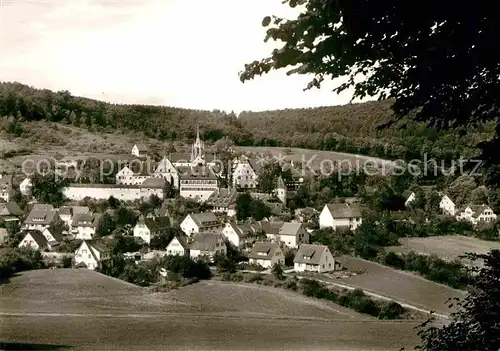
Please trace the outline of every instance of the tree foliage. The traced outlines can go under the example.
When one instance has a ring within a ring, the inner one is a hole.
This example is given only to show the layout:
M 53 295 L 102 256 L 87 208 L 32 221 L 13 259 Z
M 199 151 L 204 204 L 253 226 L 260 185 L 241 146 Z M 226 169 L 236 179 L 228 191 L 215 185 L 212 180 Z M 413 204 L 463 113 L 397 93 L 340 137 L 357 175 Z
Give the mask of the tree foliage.
M 476 269 L 471 278 L 472 290 L 463 300 L 457 303 L 458 311 L 452 314 L 452 322 L 440 328 L 430 325 L 430 320 L 423 324 L 419 334 L 422 340 L 417 349 L 429 351 L 448 350 L 499 350 L 500 344 L 500 251 L 494 250 L 487 254 L 475 255 L 469 255 L 470 259 L 484 261 L 484 268 Z
M 461 5 L 450 8 L 447 4 L 380 1 L 288 0 L 284 0 L 290 7 L 302 6 L 297 17 L 289 20 L 276 17 L 266 17 L 262 24 L 269 27 L 265 40 L 273 39 L 282 42 L 281 48 L 273 50 L 269 57 L 247 64 L 239 76 L 243 82 L 271 71 L 288 67 L 288 74 L 313 74 L 313 78 L 306 88 L 320 87 L 325 77 L 334 78 L 348 76 L 347 80 L 333 90 L 338 93 L 350 88 L 354 88 L 354 97 L 376 96 L 394 99 L 392 107 L 396 118 L 407 116 L 441 127 L 460 127 L 479 126 L 482 122 L 496 120 L 500 98 L 497 92 L 500 86 L 498 56 L 490 50 L 500 34 L 500 29 L 492 4 L 486 2 L 472 6 Z M 500 161 L 498 153 L 491 152 L 488 156 Z M 500 135 L 500 124 L 496 132 Z M 492 143 L 500 142 L 497 137 Z

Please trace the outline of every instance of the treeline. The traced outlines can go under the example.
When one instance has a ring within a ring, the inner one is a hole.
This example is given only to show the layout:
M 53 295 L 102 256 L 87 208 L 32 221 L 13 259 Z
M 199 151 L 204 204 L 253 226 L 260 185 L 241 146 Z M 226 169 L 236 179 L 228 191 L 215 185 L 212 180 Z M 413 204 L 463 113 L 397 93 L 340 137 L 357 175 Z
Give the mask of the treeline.
M 254 146 L 276 146 L 305 148 L 361 154 L 385 158 L 400 159 L 410 159 L 421 158 L 424 152 L 437 159 L 448 161 L 456 159 L 461 155 L 468 157 L 474 154 L 477 143 L 487 139 L 493 134 L 494 124 L 483 125 L 473 130 L 468 129 L 469 134 L 463 137 L 460 130 L 441 131 L 434 127 L 408 120 L 404 120 L 388 128 L 379 128 L 391 120 L 393 115 L 390 108 L 393 101 L 385 100 L 338 106 L 298 109 L 289 109 L 258 112 L 242 112 L 239 117 L 243 127 L 252 134 Z
M 67 91 L 52 92 L 46 89 L 37 89 L 18 83 L 5 82 L 0 84 L 0 116 L 14 117 L 15 121 L 6 126 L 7 132 L 21 136 L 23 132 L 22 125 L 14 122 L 44 120 L 52 122 L 60 122 L 95 131 L 113 132 L 120 130 L 143 131 L 146 136 L 162 140 L 180 140 L 187 139 L 191 140 L 195 137 L 196 127 L 199 124 L 205 140 L 215 141 L 227 136 L 236 141 L 249 139 L 248 133 L 244 132 L 235 114 L 216 110 L 212 111 L 195 110 L 161 106 L 113 104 L 86 98 L 73 96 Z
M 22 121 L 44 120 L 69 124 L 94 131 L 113 132 L 123 130 L 140 131 L 149 137 L 161 140 L 191 140 L 195 137 L 196 125 L 200 125 L 203 140 L 215 141 L 226 137 L 241 146 L 272 146 L 295 147 L 353 153 L 395 159 L 408 159 L 421 158 L 423 153 L 439 160 L 449 161 L 460 156 L 471 157 L 477 152 L 476 145 L 492 136 L 494 131 L 493 123 L 467 129 L 468 134 L 462 136 L 463 130 L 442 131 L 424 124 L 406 120 L 387 128 L 378 128 L 392 119 L 391 100 L 370 102 L 340 106 L 253 112 L 244 111 L 237 117 L 233 112 L 193 110 L 161 106 L 113 104 L 86 98 L 73 96 L 67 91 L 53 92 L 46 89 L 37 89 L 18 83 L 0 83 L 0 116 L 10 117 L 8 125 L 2 127 L 10 134 L 22 136 L 23 132 Z

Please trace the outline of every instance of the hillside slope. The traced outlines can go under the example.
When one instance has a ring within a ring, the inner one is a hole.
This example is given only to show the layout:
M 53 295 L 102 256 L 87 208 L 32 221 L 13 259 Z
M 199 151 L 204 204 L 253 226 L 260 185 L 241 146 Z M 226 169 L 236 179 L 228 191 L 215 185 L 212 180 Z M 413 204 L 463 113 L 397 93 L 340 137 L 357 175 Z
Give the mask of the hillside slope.
M 0 117 L 4 117 L 0 127 L 11 135 L 24 136 L 23 121 L 47 121 L 68 124 L 95 132 L 111 133 L 129 131 L 135 133 L 137 137 L 145 137 L 163 140 L 191 141 L 195 137 L 196 126 L 200 125 L 203 140 L 215 141 L 227 136 L 240 146 L 272 146 L 293 147 L 353 153 L 386 158 L 400 158 L 407 159 L 420 158 L 424 152 L 434 158 L 448 161 L 460 157 L 472 157 L 477 153 L 476 146 L 478 142 L 491 138 L 493 134 L 493 124 L 487 124 L 475 129 L 468 129 L 469 134 L 464 137 L 457 130 L 439 131 L 424 124 L 406 120 L 394 126 L 381 130 L 377 128 L 392 119 L 391 101 L 377 101 L 339 106 L 254 112 L 242 112 L 238 117 L 233 113 L 226 113 L 218 110 L 210 111 L 194 110 L 161 106 L 111 104 L 96 100 L 73 96 L 67 91 L 55 92 L 33 88 L 19 83 L 0 83 Z

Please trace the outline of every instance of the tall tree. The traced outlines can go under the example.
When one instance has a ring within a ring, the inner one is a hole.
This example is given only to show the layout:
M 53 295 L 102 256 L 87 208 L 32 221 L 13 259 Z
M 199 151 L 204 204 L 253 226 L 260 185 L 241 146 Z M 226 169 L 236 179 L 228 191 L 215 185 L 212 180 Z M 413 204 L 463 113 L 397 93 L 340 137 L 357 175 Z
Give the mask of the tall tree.
M 416 120 L 427 121 L 439 127 L 473 126 L 485 121 L 496 120 L 499 111 L 500 97 L 499 91 L 500 51 L 494 50 L 500 37 L 500 25 L 492 2 L 451 5 L 445 2 L 404 2 L 393 0 L 283 0 L 291 7 L 301 6 L 297 17 L 289 20 L 273 16 L 264 17 L 262 26 L 269 27 L 265 40 L 273 39 L 283 43 L 280 49 L 274 49 L 269 57 L 247 64 L 239 77 L 244 82 L 269 71 L 289 67 L 287 74 L 307 74 L 315 76 L 305 89 L 319 88 L 324 78 L 348 77 L 347 81 L 334 89 L 337 94 L 349 88 L 354 88 L 354 97 L 378 96 L 382 99 L 391 98 L 395 100 L 392 106 L 396 119 L 411 115 Z M 496 137 L 483 146 L 484 156 L 495 162 L 500 162 L 500 155 L 493 146 L 500 144 L 500 123 L 496 123 Z

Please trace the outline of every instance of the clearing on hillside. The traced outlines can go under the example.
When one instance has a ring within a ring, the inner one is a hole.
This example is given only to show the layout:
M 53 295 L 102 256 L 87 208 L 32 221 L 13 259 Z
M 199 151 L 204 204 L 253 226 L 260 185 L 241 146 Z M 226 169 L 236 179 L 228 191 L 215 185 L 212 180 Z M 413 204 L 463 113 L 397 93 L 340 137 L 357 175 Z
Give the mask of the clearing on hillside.
M 319 169 L 323 160 L 328 160 L 330 161 L 345 162 L 346 167 L 349 163 L 353 169 L 359 166 L 363 167 L 366 162 L 366 167 L 377 165 L 377 167 L 385 167 L 386 170 L 390 170 L 394 166 L 394 162 L 374 157 L 346 153 L 297 148 L 273 147 L 235 147 L 236 151 L 248 153 L 253 153 L 259 155 L 264 155 L 268 154 L 277 159 L 290 160 L 300 164 L 308 164 L 314 169 Z M 330 165 L 325 161 L 323 168 L 328 169 Z
M 343 266 L 347 268 L 351 271 L 364 271 L 364 273 L 349 277 L 336 280 L 336 282 L 358 288 L 391 298 L 401 302 L 409 304 L 428 311 L 433 310 L 439 313 L 446 314 L 452 312 L 446 303 L 447 299 L 456 297 L 461 298 L 465 297 L 465 292 L 448 287 L 425 279 L 419 276 L 410 273 L 397 270 L 380 264 L 357 258 L 345 256 L 339 259 Z
M 467 253 L 485 254 L 494 249 L 500 250 L 500 242 L 482 240 L 472 237 L 457 235 L 451 236 L 434 236 L 422 238 L 404 238 L 400 239 L 401 246 L 394 246 L 387 248 L 390 250 L 397 253 L 414 252 L 427 255 L 436 255 L 441 258 L 447 260 L 453 260 L 458 259 Z M 462 259 L 464 263 L 468 264 L 471 262 L 466 259 Z

